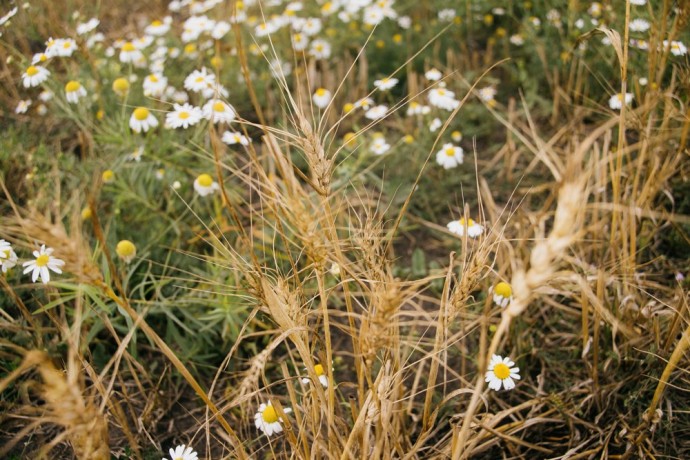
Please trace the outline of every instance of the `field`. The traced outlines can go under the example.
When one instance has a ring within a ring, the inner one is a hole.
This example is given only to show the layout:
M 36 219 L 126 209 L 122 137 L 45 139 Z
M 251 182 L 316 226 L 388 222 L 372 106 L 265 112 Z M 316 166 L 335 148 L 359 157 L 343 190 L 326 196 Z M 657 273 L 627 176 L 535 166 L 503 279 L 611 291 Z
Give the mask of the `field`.
M 542 459 L 690 459 L 690 314 L 688 310 L 690 261 L 690 58 L 690 2 L 665 0 L 508 0 L 168 0 L 134 1 L 40 0 L 0 4 L 0 458 L 5 459 Z

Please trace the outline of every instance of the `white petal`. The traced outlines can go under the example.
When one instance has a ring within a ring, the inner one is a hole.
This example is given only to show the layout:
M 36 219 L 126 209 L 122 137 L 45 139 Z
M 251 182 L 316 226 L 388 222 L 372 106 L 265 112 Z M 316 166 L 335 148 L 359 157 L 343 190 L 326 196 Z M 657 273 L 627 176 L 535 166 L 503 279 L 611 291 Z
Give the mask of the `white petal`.
M 511 377 L 507 377 L 507 378 L 503 380 L 503 384 L 506 390 L 510 390 L 514 388 L 515 387 L 515 383 Z

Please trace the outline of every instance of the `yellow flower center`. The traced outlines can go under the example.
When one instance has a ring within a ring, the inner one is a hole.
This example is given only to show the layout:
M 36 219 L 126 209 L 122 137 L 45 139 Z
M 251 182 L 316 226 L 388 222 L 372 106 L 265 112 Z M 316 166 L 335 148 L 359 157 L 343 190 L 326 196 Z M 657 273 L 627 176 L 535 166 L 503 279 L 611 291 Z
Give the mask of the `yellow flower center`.
M 325 375 L 324 369 L 322 365 L 320 364 L 316 364 L 314 367 L 315 374 L 318 376 Z
M 206 174 L 201 174 L 197 179 L 197 183 L 202 186 L 205 187 L 209 187 L 213 184 L 213 179 L 210 175 Z
M 323 45 L 319 44 L 315 45 L 315 50 L 320 52 L 321 51 L 323 50 Z
M 152 21 L 151 25 L 155 27 L 158 27 L 162 25 L 162 22 L 159 20 L 156 20 Z
M 267 423 L 274 423 L 278 421 L 278 416 L 275 410 L 272 405 L 267 405 L 265 409 L 263 410 L 262 415 L 263 420 Z
M 495 365 L 493 371 L 495 376 L 500 379 L 503 380 L 509 377 L 510 375 L 510 371 L 509 367 L 505 364 L 504 363 L 500 363 Z
M 65 88 L 66 92 L 73 92 L 77 91 L 81 88 L 81 84 L 79 82 L 75 81 L 70 81 L 66 84 Z
M 67 41 L 68 42 L 63 43 L 63 47 L 64 49 L 68 49 L 72 46 L 71 42 Z
M 119 92 L 121 93 L 126 92 L 129 88 L 129 83 L 127 79 L 122 77 L 115 79 L 113 82 L 113 89 L 115 92 Z
M 159 81 L 159 79 L 155 76 L 157 75 L 152 74 L 148 76 L 148 80 L 151 82 L 155 83 Z
M 27 68 L 26 73 L 29 76 L 33 76 L 37 74 L 38 73 L 38 69 L 34 66 L 31 66 Z
M 415 141 L 414 136 L 407 134 L 409 135 L 404 136 L 403 141 L 404 142 L 407 144 L 411 144 Z
M 112 181 L 114 177 L 114 172 L 111 170 L 107 170 L 102 173 L 102 180 L 107 183 Z
M 465 226 L 471 227 L 475 225 L 475 222 L 471 218 L 467 220 L 467 222 L 466 223 L 464 218 L 460 218 L 459 221 L 460 225 Z
M 494 288 L 494 292 L 498 295 L 499 295 L 505 298 L 508 298 L 512 296 L 512 289 L 510 285 L 510 284 L 503 282 L 499 282 Z
M 621 94 L 617 94 L 617 98 L 619 102 L 620 100 L 622 103 L 623 99 L 623 95 Z
M 143 107 L 138 107 L 138 108 L 134 110 L 134 116 L 137 120 L 142 121 L 148 118 L 149 114 L 149 110 Z
M 128 257 L 134 255 L 136 252 L 136 247 L 131 241 L 127 240 L 121 240 L 116 247 L 116 253 L 121 257 Z
M 195 52 L 196 50 L 196 44 L 192 43 L 185 45 L 184 52 L 187 54 L 191 54 Z
M 450 157 L 451 157 L 455 156 L 455 151 L 454 147 L 447 147 L 445 150 L 445 154 Z
M 135 47 L 131 42 L 127 42 L 123 45 L 122 50 L 126 52 L 130 52 L 135 51 L 136 48 Z
M 50 256 L 45 254 L 43 254 L 36 258 L 36 266 L 41 267 L 43 267 L 47 265 L 50 260 Z
M 213 104 L 213 110 L 216 112 L 224 112 L 225 110 L 225 105 L 221 102 L 217 102 Z
M 190 114 L 188 112 L 184 111 L 183 111 L 179 113 L 178 117 L 183 120 L 189 118 Z
M 318 90 L 317 88 L 316 94 L 317 96 L 322 97 L 326 95 L 326 90 L 323 88 L 319 88 Z
M 443 89 L 439 89 L 437 92 L 438 95 L 441 96 L 445 95 L 445 90 Z

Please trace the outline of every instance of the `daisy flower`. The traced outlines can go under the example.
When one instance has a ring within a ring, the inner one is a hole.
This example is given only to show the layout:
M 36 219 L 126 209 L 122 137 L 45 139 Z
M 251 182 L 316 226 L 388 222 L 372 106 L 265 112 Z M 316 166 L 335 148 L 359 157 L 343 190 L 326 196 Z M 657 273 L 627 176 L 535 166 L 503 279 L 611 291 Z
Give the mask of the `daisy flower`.
M 23 80 L 23 86 L 26 88 L 35 87 L 46 81 L 50 74 L 50 71 L 45 68 L 40 66 L 35 66 L 33 65 L 28 67 L 22 76 Z
M 466 223 L 464 217 L 446 224 L 449 231 L 461 237 L 465 235 L 465 231 L 467 231 L 467 235 L 472 238 L 475 238 L 482 234 L 484 229 L 483 226 L 477 223 L 472 219 L 468 219 Z
M 259 407 L 254 419 L 256 428 L 263 432 L 269 437 L 275 433 L 279 433 L 283 431 L 283 428 L 281 424 L 282 420 L 278 415 L 275 409 L 269 400 L 268 404 L 262 403 Z M 286 408 L 282 411 L 287 414 L 291 412 L 291 408 Z
M 315 92 L 312 97 L 313 103 L 319 108 L 324 109 L 328 105 L 332 98 L 332 94 L 329 90 L 322 88 L 318 88 Z
M 192 447 L 184 445 L 175 446 L 175 449 L 169 449 L 170 460 L 198 460 L 198 454 L 194 451 Z M 167 458 L 162 460 L 168 460 Z
M 309 54 L 313 56 L 318 59 L 328 59 L 331 54 L 331 45 L 326 41 L 321 39 L 317 39 L 312 42 L 310 48 Z
M 0 239 L 0 264 L 2 273 L 6 273 L 10 269 L 14 267 L 17 264 L 18 258 L 16 254 L 11 246 L 11 244 L 3 239 Z
M 197 124 L 201 120 L 203 115 L 201 109 L 186 103 L 182 105 L 174 104 L 174 111 L 166 114 L 166 126 L 174 129 L 181 128 L 186 129 L 190 126 Z
M 131 241 L 127 240 L 120 240 L 116 246 L 116 252 L 119 257 L 127 264 L 131 262 L 136 255 L 136 247 Z
M 18 9 L 19 8 L 15 6 L 15 7 L 11 9 L 8 13 L 1 17 L 0 18 L 0 26 L 4 25 L 5 24 L 17 13 Z
M 209 174 L 200 174 L 194 182 L 194 189 L 199 195 L 203 197 L 213 193 L 220 188 L 219 186 L 213 179 Z
M 609 100 L 609 105 L 611 109 L 616 110 L 620 110 L 622 107 L 624 102 L 626 106 L 632 102 L 633 98 L 633 93 L 627 93 L 624 95 L 620 93 L 612 96 Z
M 55 56 L 64 57 L 70 57 L 77 48 L 77 45 L 74 39 L 59 39 L 54 42 L 56 42 L 55 47 L 53 52 Z
M 134 63 L 144 59 L 143 53 L 131 42 L 125 42 L 122 47 L 120 52 L 119 57 L 120 62 L 125 63 Z
M 157 119 L 155 117 L 147 108 L 143 107 L 137 107 L 133 112 L 130 118 L 129 125 L 132 130 L 137 133 L 144 132 L 148 132 L 149 129 L 156 128 L 159 124 Z
M 390 146 L 383 135 L 377 135 L 374 139 L 370 147 L 370 149 L 374 154 L 378 155 L 382 155 L 387 152 L 390 148 Z
M 66 98 L 68 102 L 74 104 L 78 103 L 80 98 L 85 97 L 87 94 L 85 89 L 79 82 L 75 81 L 69 81 L 65 87 Z
M 493 355 L 486 373 L 485 380 L 490 388 L 496 391 L 500 390 L 502 385 L 507 390 L 512 390 L 515 386 L 514 380 L 520 380 L 519 368 L 513 367 L 515 364 L 509 357 L 503 358 L 498 355 Z
M 77 24 L 76 31 L 78 35 L 84 35 L 96 29 L 100 22 L 97 18 L 91 18 L 90 20 L 84 23 Z
M 105 170 L 102 174 L 102 179 L 103 183 L 107 184 L 113 182 L 115 178 L 114 176 L 114 172 L 112 170 L 108 169 L 109 170 Z
M 503 308 L 504 308 L 511 302 L 512 298 L 512 289 L 511 285 L 505 282 L 500 282 L 493 286 L 490 292 L 493 292 L 493 301 L 498 305 Z
M 163 95 L 168 84 L 168 79 L 159 73 L 153 73 L 144 78 L 143 85 L 144 95 L 148 97 L 160 98 Z
M 374 86 L 379 89 L 379 90 L 384 91 L 388 90 L 396 86 L 399 80 L 395 78 L 389 78 L 387 77 L 382 79 L 374 81 Z
M 20 100 L 15 109 L 15 113 L 18 114 L 23 114 L 27 112 L 29 107 L 30 107 L 32 103 L 33 102 L 29 99 L 25 100 Z
M 298 33 L 294 33 L 291 38 L 294 51 L 304 51 L 307 47 L 309 43 L 309 40 L 306 34 Z
M 380 105 L 373 107 L 365 112 L 365 117 L 372 120 L 377 120 L 385 117 L 388 111 L 388 107 L 384 105 Z
M 437 87 L 439 88 L 434 88 L 429 91 L 427 96 L 430 104 L 433 106 L 449 111 L 453 111 L 458 107 L 459 103 L 455 98 L 455 94 L 454 92 L 442 87 Z
M 436 158 L 437 163 L 447 169 L 455 168 L 458 165 L 463 163 L 463 149 L 450 143 L 446 143 L 448 144 L 444 144 L 443 148 L 437 153 Z
M 681 56 L 687 54 L 687 48 L 682 42 L 678 41 L 671 41 L 669 47 L 669 43 L 666 39 L 663 42 L 663 49 L 665 50 L 668 46 L 671 52 L 675 56 Z
M 184 83 L 184 88 L 190 91 L 195 92 L 199 92 L 209 87 L 209 85 L 214 85 L 216 81 L 215 74 L 209 73 L 205 67 L 200 70 L 195 70 L 185 78 Z
M 236 112 L 229 104 L 217 99 L 211 99 L 202 107 L 203 117 L 215 123 L 230 123 L 236 118 Z
M 250 141 L 247 137 L 242 134 L 238 132 L 234 132 L 226 131 L 222 136 L 222 142 L 226 143 L 227 145 L 231 145 L 240 144 L 244 146 L 248 145 Z
M 319 381 L 324 388 L 328 388 L 328 378 L 325 372 L 325 370 L 322 364 L 316 364 L 314 367 L 315 374 L 317 375 Z M 305 385 L 311 382 L 311 378 L 305 377 L 307 378 L 302 378 L 302 381 Z M 337 268 L 339 274 L 340 268 L 336 263 L 335 265 Z
M 156 36 L 160 36 L 164 35 L 169 31 L 171 22 L 172 22 L 172 18 L 168 16 L 163 21 L 157 20 L 152 21 L 143 31 L 148 35 Z
M 49 270 L 59 274 L 63 273 L 60 267 L 64 266 L 65 262 L 52 256 L 53 250 L 52 248 L 47 248 L 43 244 L 39 250 L 32 253 L 36 259 L 29 261 L 23 263 L 24 270 L 23 275 L 31 272 L 32 282 L 36 282 L 39 276 L 44 284 L 47 284 L 50 280 L 50 275 Z
M 441 79 L 442 77 L 442 73 L 438 70 L 435 68 L 433 68 L 425 72 L 425 78 L 430 81 L 437 81 Z
M 456 142 L 460 142 L 462 140 L 462 136 L 463 137 L 461 132 L 457 130 L 456 130 L 452 132 L 451 135 L 452 140 Z

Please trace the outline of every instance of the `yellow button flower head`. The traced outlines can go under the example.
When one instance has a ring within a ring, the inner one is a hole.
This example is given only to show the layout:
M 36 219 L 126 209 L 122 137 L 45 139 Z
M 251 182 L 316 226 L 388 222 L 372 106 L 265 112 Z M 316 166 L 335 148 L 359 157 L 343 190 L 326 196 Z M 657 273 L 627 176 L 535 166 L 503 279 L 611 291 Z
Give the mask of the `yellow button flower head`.
M 121 240 L 116 247 L 116 252 L 119 257 L 126 263 L 130 263 L 136 255 L 136 247 L 131 241 L 127 240 Z
M 126 95 L 130 87 L 130 83 L 125 77 L 121 77 L 114 80 L 112 86 L 113 91 L 120 96 Z
M 111 170 L 105 170 L 102 174 L 102 181 L 107 184 L 113 182 L 114 178 L 114 172 Z

